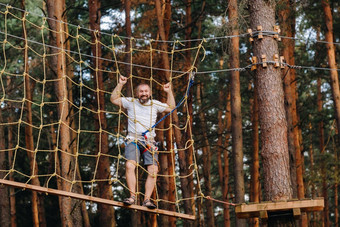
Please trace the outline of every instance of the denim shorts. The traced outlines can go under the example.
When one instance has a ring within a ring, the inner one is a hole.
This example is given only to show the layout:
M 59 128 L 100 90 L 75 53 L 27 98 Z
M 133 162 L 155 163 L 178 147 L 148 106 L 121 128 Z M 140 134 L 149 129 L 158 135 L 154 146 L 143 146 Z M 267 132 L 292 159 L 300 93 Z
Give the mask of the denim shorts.
M 148 149 L 146 143 L 142 141 L 138 141 L 137 143 L 133 141 L 134 142 L 129 141 L 126 146 L 125 149 L 125 158 L 128 160 L 133 160 L 139 163 L 140 157 L 141 154 L 142 156 L 144 161 L 144 165 L 146 166 L 151 165 L 157 165 L 158 161 L 158 153 L 155 149 L 151 148 Z

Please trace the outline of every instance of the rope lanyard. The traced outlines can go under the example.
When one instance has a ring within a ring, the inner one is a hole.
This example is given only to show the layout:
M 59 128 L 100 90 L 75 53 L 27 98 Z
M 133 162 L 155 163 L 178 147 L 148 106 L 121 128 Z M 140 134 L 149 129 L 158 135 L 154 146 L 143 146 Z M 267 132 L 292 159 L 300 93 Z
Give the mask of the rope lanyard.
M 146 134 L 156 127 L 158 124 L 164 120 L 170 115 L 183 104 L 185 100 L 188 96 L 190 91 L 190 89 L 194 83 L 194 73 L 192 72 L 190 72 L 190 78 L 188 87 L 185 94 L 180 101 L 176 106 L 174 109 L 173 109 L 168 113 L 164 116 L 149 129 L 142 133 L 142 135 L 147 141 L 147 137 Z

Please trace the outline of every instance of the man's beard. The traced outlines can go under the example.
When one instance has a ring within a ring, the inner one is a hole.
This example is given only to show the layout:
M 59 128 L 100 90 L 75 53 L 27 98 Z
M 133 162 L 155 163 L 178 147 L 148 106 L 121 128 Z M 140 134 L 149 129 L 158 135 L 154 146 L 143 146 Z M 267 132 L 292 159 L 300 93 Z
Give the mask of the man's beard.
M 140 103 L 143 104 L 147 103 L 150 99 L 150 97 L 146 96 L 141 96 L 139 99 Z

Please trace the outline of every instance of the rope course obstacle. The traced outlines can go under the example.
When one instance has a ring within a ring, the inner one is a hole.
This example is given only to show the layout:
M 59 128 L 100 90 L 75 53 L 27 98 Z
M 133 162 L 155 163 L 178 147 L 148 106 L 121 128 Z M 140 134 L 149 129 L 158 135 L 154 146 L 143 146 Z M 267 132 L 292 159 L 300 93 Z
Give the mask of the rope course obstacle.
M 0 170 L 0 183 L 15 187 L 26 188 L 37 191 L 118 206 L 125 206 L 121 203 L 96 197 L 95 188 L 100 181 L 109 182 L 116 191 L 129 190 L 122 180 L 124 169 L 120 167 L 126 160 L 122 154 L 122 150 L 126 134 L 124 124 L 128 117 L 122 109 L 118 109 L 109 104 L 102 106 L 93 104 L 93 100 L 103 94 L 107 101 L 125 67 L 130 67 L 130 89 L 133 91 L 135 85 L 142 81 L 148 83 L 158 98 L 161 98 L 160 87 L 167 81 L 163 75 L 167 71 L 170 75 L 170 81 L 183 89 L 174 92 L 183 96 L 173 111 L 159 120 L 154 126 L 146 126 L 145 132 L 154 129 L 160 133 L 177 130 L 188 132 L 189 136 L 183 148 L 172 146 L 167 150 L 159 150 L 160 154 L 175 156 L 177 152 L 194 152 L 194 142 L 191 132 L 187 99 L 190 88 L 193 84 L 193 75 L 202 76 L 213 73 L 254 70 L 257 65 L 272 64 L 281 68 L 309 70 L 333 70 L 324 67 L 288 65 L 279 55 L 273 61 L 265 59 L 252 59 L 252 63 L 243 67 L 199 72 L 195 67 L 200 55 L 205 56 L 204 43 L 213 40 L 234 38 L 234 36 L 215 37 L 202 39 L 167 41 L 124 37 L 100 32 L 102 38 L 98 40 L 98 32 L 63 22 L 59 23 L 68 27 L 68 31 L 57 32 L 48 26 L 48 22 L 56 20 L 31 13 L 0 3 L 0 80 L 1 120 L 0 125 L 12 139 L 6 139 L 6 147 L 0 149 L 9 159 L 7 168 Z M 129 208 L 189 219 L 195 219 L 193 215 L 183 214 L 180 204 L 187 200 L 208 199 L 219 202 L 203 194 L 199 185 L 200 181 L 194 153 L 193 160 L 189 163 L 187 175 L 180 175 L 178 165 L 174 159 L 171 164 L 175 172 L 165 175 L 159 174 L 158 179 L 166 178 L 172 181 L 176 187 L 174 201 L 165 200 L 160 197 L 156 187 L 156 202 L 175 205 L 176 211 L 163 211 L 159 209 L 152 211 L 140 206 L 134 205 Z M 181 178 L 195 178 L 197 185 L 197 195 L 191 198 L 184 198 L 177 188 Z M 59 79 L 49 70 L 51 59 L 62 54 L 70 71 L 66 72 Z M 66 178 L 60 174 L 58 157 L 61 153 L 69 156 L 73 161 L 73 178 Z M 96 136 L 102 137 L 104 134 L 108 135 L 111 150 L 108 154 L 94 153 Z M 171 60 L 169 70 L 157 67 L 163 51 L 157 47 L 160 42 L 166 42 L 172 51 L 166 52 Z M 100 158 L 109 158 L 111 166 L 109 179 L 97 179 L 97 172 Z M 73 96 L 58 101 L 53 94 L 57 83 L 65 83 Z M 239 35 L 239 37 L 251 37 L 265 35 L 283 39 L 296 39 L 291 37 L 279 36 L 278 32 L 261 30 Z M 162 127 L 156 127 L 167 117 L 172 122 L 172 112 L 180 107 L 183 108 L 179 125 L 170 124 Z M 51 44 L 50 33 L 56 36 L 65 35 L 71 46 L 70 48 L 59 48 Z M 68 150 L 62 149 L 60 142 L 62 135 L 60 129 L 62 125 L 68 127 L 72 135 Z M 117 123 L 106 128 L 94 128 L 93 119 L 99 119 L 102 111 L 109 120 Z M 34 136 L 34 148 L 27 148 L 24 141 L 26 128 L 31 128 Z M 104 89 L 99 89 L 92 75 L 99 72 L 107 75 Z M 69 107 L 68 117 L 71 123 L 67 124 L 61 119 L 57 110 L 60 105 Z M 95 58 L 90 52 L 89 46 L 99 46 L 105 50 L 105 56 Z M 190 67 L 183 65 L 183 54 L 186 50 L 195 53 Z M 57 179 L 71 184 L 70 191 L 58 190 L 56 184 Z M 72 191 L 75 184 L 82 184 L 87 191 L 87 195 L 76 194 Z M 148 173 L 142 165 L 138 165 L 138 176 L 141 180 Z M 91 176 L 80 177 L 76 168 L 82 166 Z M 21 166 L 26 155 L 30 157 L 30 171 Z M 27 111 L 29 105 L 33 110 L 33 121 L 27 121 Z M 103 61 L 102 68 L 93 67 L 92 61 Z M 42 186 L 32 185 L 31 181 L 39 179 Z M 186 42 L 197 43 L 195 47 L 186 48 Z M 124 51 L 128 41 L 132 48 L 128 51 Z M 131 63 L 123 61 L 129 54 Z M 92 42 L 90 33 L 94 34 L 96 41 Z M 28 96 L 28 88 L 32 89 L 32 97 Z M 137 195 L 143 195 L 143 191 L 138 188 Z M 171 135 L 168 142 L 175 144 Z M 15 35 L 23 32 L 24 36 Z M 233 207 L 237 204 L 227 203 Z M 20 25 L 13 28 L 12 24 Z M 27 58 L 23 57 L 25 51 Z
M 95 42 L 91 42 L 91 35 L 78 26 L 69 26 L 69 32 L 62 30 L 56 31 L 49 28 L 48 23 L 52 19 L 35 15 L 7 6 L 0 5 L 0 44 L 1 114 L 3 119 L 0 124 L 3 130 L 13 138 L 2 142 L 7 146 L 0 149 L 9 159 L 7 168 L 0 170 L 1 177 L 0 183 L 11 186 L 25 188 L 46 193 L 64 196 L 117 206 L 125 206 L 120 202 L 107 200 L 97 197 L 96 188 L 99 182 L 107 182 L 112 185 L 113 193 L 129 190 L 122 177 L 125 171 L 122 167 L 126 160 L 123 154 L 124 141 L 126 137 L 125 123 L 128 117 L 123 109 L 115 107 L 110 103 L 104 106 L 99 102 L 92 102 L 102 95 L 108 100 L 114 87 L 127 64 L 123 60 L 127 55 L 131 56 L 129 83 L 132 91 L 139 82 L 149 83 L 154 93 L 159 93 L 166 80 L 162 70 L 153 67 L 160 58 L 163 50 L 157 49 L 157 42 L 150 40 L 127 39 L 114 35 L 105 36 L 99 41 L 97 31 L 91 31 L 96 38 Z M 190 119 L 187 102 L 189 90 L 193 83 L 194 63 L 184 72 L 175 71 L 174 63 L 179 70 L 185 66 L 176 62 L 183 62 L 181 53 L 189 50 L 194 53 L 193 63 L 197 61 L 204 47 L 202 40 L 196 47 L 186 48 L 180 41 L 169 44 L 172 50 L 167 53 L 171 58 L 170 80 L 173 84 L 181 85 L 183 97 L 178 103 L 175 109 L 165 116 L 153 126 L 145 126 L 146 131 L 155 129 L 159 133 L 176 130 L 188 133 L 188 139 L 183 147 L 162 145 L 165 149 L 158 151 L 161 156 L 170 154 L 175 158 L 177 152 L 193 152 L 193 140 L 189 124 Z M 188 219 L 194 219 L 195 215 L 183 214 L 180 204 L 185 201 L 204 197 L 199 186 L 197 196 L 190 198 L 184 198 L 177 188 L 181 178 L 191 177 L 200 182 L 195 158 L 190 164 L 187 175 L 181 175 L 175 159 L 170 163 L 175 171 L 168 174 L 158 174 L 158 179 L 167 178 L 175 185 L 175 201 L 165 200 L 160 197 L 157 186 L 154 201 L 158 204 L 169 203 L 176 207 L 174 212 L 158 209 L 152 211 L 144 207 L 133 205 L 128 208 Z M 179 125 L 171 124 L 160 127 L 156 126 L 166 118 L 172 118 L 171 113 L 179 107 L 185 109 Z M 61 56 L 66 63 L 62 76 L 57 78 L 50 68 L 52 58 Z M 61 155 L 66 155 L 71 161 L 72 177 L 66 177 L 61 173 L 59 160 Z M 97 178 L 100 161 L 105 158 L 110 161 L 110 175 L 108 179 Z M 50 35 L 65 36 L 72 48 L 59 48 L 51 44 Z M 100 137 L 98 146 L 100 151 L 102 144 L 102 138 L 106 133 L 111 149 L 108 153 L 94 152 L 96 136 Z M 88 46 L 99 46 L 107 52 L 108 59 L 96 58 L 90 54 Z M 58 83 L 66 84 L 68 96 L 61 100 L 53 95 Z M 99 123 L 99 128 L 94 127 L 95 118 L 98 122 L 103 111 L 107 119 L 115 123 L 105 128 Z M 60 142 L 63 135 L 61 128 L 66 126 L 72 137 L 66 148 Z M 143 181 L 148 172 L 141 164 L 137 164 L 137 181 Z M 99 88 L 95 79 L 98 72 L 105 74 L 107 79 L 103 89 Z M 32 130 L 33 147 L 27 147 L 25 140 L 28 128 Z M 64 191 L 57 187 L 56 181 L 62 181 L 70 186 L 68 191 Z M 87 195 L 77 194 L 73 189 L 79 184 L 83 185 Z M 22 160 L 29 156 L 30 168 L 22 168 Z M 103 61 L 102 67 L 93 67 L 93 61 Z M 124 51 L 126 42 L 131 42 L 131 51 Z M 91 176 L 81 177 L 77 167 Z M 63 111 L 67 111 L 68 122 L 61 117 Z M 137 186 L 137 196 L 143 196 L 143 190 Z M 168 140 L 170 144 L 176 144 L 171 135 Z M 137 67 L 135 60 L 147 67 Z M 12 35 L 21 33 L 25 33 L 23 37 Z M 34 113 L 28 117 L 29 109 Z M 15 22 L 16 28 L 9 25 Z M 61 27 L 68 24 L 61 22 Z M 156 97 L 161 99 L 161 93 Z M 38 179 L 39 183 L 32 183 Z

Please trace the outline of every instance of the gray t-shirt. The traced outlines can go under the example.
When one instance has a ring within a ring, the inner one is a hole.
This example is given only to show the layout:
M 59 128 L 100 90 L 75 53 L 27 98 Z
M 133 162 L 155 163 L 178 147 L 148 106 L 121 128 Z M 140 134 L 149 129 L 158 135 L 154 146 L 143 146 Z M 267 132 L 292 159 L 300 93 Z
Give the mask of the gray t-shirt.
M 130 97 L 121 97 L 122 106 L 127 109 L 128 117 L 128 138 L 133 139 L 137 139 L 141 137 L 144 132 L 150 129 L 156 122 L 157 117 L 157 113 L 160 113 L 166 110 L 169 106 L 165 103 L 155 100 L 150 100 L 145 104 L 141 104 L 138 99 Z M 153 129 L 147 136 L 148 137 L 154 138 L 156 134 Z

